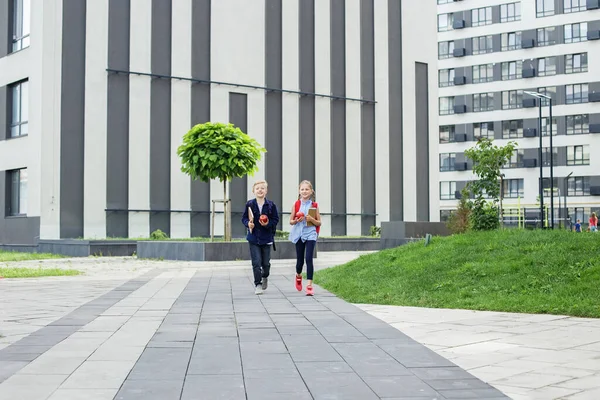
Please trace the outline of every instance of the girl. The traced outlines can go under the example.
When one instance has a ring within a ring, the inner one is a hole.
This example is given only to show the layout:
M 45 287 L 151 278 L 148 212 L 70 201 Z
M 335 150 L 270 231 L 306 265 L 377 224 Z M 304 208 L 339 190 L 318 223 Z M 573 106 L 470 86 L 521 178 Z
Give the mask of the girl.
M 298 291 L 302 291 L 302 271 L 305 259 L 306 257 L 307 275 L 308 282 L 306 288 L 306 296 L 312 296 L 314 292 L 312 284 L 314 268 L 313 263 L 313 255 L 321 223 L 320 215 L 318 205 L 315 201 L 315 194 L 312 185 L 309 181 L 303 180 L 299 186 L 299 196 L 292 209 L 290 219 L 290 223 L 293 227 L 290 233 L 290 241 L 295 243 L 297 259 L 296 268 L 295 286 Z M 315 209 L 314 217 L 308 214 L 311 208 Z
M 598 219 L 595 212 L 592 212 L 591 216 L 589 219 L 589 223 L 590 231 L 592 232 L 596 232 L 597 230 Z
M 255 290 L 255 295 L 260 295 L 268 286 L 268 279 L 270 271 L 271 246 L 274 241 L 274 233 L 279 221 L 278 211 L 276 205 L 271 201 L 266 198 L 268 183 L 264 180 L 259 180 L 254 183 L 252 190 L 256 199 L 249 200 L 246 204 L 242 218 L 242 223 L 247 227 L 247 234 L 246 238 L 249 243 L 250 252 L 253 270 Z

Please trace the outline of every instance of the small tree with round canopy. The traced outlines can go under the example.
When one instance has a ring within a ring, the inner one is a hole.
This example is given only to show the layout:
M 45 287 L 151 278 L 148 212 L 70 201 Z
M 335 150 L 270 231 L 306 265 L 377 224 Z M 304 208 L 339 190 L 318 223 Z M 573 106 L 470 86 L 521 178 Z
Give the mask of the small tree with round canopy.
M 183 142 L 176 152 L 181 159 L 182 165 L 181 170 L 195 180 L 206 182 L 215 179 L 223 182 L 224 194 L 224 240 L 231 241 L 230 226 L 230 205 L 227 195 L 227 182 L 231 181 L 233 177 L 242 177 L 246 175 L 253 175 L 258 169 L 257 165 L 266 149 L 261 146 L 257 141 L 232 124 L 208 122 L 196 125 L 184 135 Z

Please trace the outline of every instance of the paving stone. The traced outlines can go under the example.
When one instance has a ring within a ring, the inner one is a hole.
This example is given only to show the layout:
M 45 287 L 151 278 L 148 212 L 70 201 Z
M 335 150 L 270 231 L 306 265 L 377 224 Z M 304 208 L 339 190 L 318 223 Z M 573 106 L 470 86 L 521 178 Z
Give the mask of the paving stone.
M 179 379 L 175 380 L 127 380 L 120 389 L 114 399 L 115 400 L 162 400 L 179 399 L 181 395 L 183 384 L 183 379 Z
M 194 346 L 188 369 L 188 375 L 205 374 L 242 375 L 242 367 L 238 341 L 236 343 L 228 344 L 220 344 Z
M 317 376 L 305 377 L 303 375 L 305 383 L 308 387 L 315 400 L 319 399 L 370 400 L 379 400 L 379 397 L 373 391 L 359 376 L 354 373 L 336 373 Z
M 371 376 L 363 377 L 364 380 L 377 395 L 384 398 L 401 396 L 408 397 L 441 397 L 441 395 L 425 382 L 415 376 L 409 375 L 405 375 L 403 376 Z
M 202 398 L 210 399 L 237 400 L 246 398 L 243 379 L 241 374 L 237 375 L 191 375 L 186 378 L 182 393 L 181 400 L 196 400 L 200 398 L 198 394 L 202 394 Z
M 57 389 L 47 400 L 113 400 L 117 392 L 117 389 Z
M 458 367 L 432 367 L 428 368 L 411 368 L 409 371 L 419 378 L 425 380 L 438 379 L 473 379 L 473 375 Z
M 97 389 L 115 389 L 119 388 L 127 376 L 133 366 L 133 362 L 113 361 L 86 361 L 62 384 L 61 388 Z
M 173 348 L 146 348 L 138 360 L 133 367 L 127 379 L 138 380 L 146 380 L 159 379 L 170 380 L 183 379 L 189 360 L 191 349 Z

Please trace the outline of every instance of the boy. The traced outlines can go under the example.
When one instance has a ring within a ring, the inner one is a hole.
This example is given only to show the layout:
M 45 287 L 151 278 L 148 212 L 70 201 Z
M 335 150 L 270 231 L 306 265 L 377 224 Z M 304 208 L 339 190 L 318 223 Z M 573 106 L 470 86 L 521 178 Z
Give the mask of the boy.
M 274 234 L 279 221 L 278 211 L 276 205 L 271 201 L 266 198 L 268 183 L 264 180 L 259 180 L 254 183 L 252 190 L 256 199 L 249 200 L 246 204 L 242 218 L 242 222 L 247 229 L 247 234 L 246 238 L 249 243 L 250 252 L 253 270 L 255 290 L 255 295 L 261 295 L 268 286 L 268 279 L 270 271 L 270 258 L 271 246 L 274 241 Z
M 575 225 L 575 232 L 581 232 L 581 223 L 580 219 L 578 219 L 576 224 Z

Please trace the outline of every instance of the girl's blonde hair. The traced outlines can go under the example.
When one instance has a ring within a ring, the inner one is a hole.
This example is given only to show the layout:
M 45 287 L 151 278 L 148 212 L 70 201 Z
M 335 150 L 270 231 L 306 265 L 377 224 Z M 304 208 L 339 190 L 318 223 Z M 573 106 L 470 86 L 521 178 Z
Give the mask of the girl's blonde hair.
M 268 188 L 268 184 L 266 180 L 258 180 L 256 181 L 255 181 L 252 188 L 252 192 L 254 193 L 255 186 L 259 185 L 260 184 L 264 184 L 266 188 Z
M 299 187 L 300 188 L 303 184 L 307 184 L 310 188 L 312 192 L 311 197 L 312 202 L 316 201 L 316 196 L 311 182 L 307 180 L 304 180 L 300 182 Z M 298 198 L 299 200 L 301 197 L 299 193 Z

